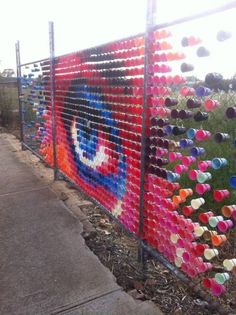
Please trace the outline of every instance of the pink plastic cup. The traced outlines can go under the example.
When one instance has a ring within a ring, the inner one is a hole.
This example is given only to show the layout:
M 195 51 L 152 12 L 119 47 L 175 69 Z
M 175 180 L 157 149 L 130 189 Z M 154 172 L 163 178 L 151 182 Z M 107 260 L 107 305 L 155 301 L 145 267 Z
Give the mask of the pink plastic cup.
M 217 227 L 217 228 L 220 232 L 225 233 L 231 228 L 232 228 L 234 224 L 233 225 L 233 221 L 229 220 L 224 220 L 226 221 L 222 221 L 218 222 Z
M 196 140 L 200 142 L 206 140 L 207 140 L 211 137 L 211 133 L 209 131 L 203 130 L 198 130 L 195 135 Z
M 182 96 L 191 96 L 195 95 L 195 91 L 194 88 L 186 87 L 188 86 L 184 86 L 182 87 L 180 92 Z
M 208 224 L 209 220 L 209 218 L 214 216 L 214 213 L 211 211 L 203 213 L 202 212 L 199 216 L 199 221 L 205 224 Z
M 218 282 L 214 281 L 216 280 L 212 281 L 211 286 L 211 291 L 212 295 L 217 296 L 219 296 L 223 294 L 224 292 L 225 294 L 226 288 L 223 284 L 216 283 Z
M 204 105 L 206 111 L 209 112 L 217 108 L 217 106 L 218 108 L 220 104 L 219 103 L 217 100 L 207 99 L 206 98 Z
M 230 192 L 227 190 L 215 190 L 213 194 L 213 197 L 215 201 L 220 202 L 224 200 L 226 198 L 230 196 Z
M 200 195 L 202 195 L 206 192 L 211 190 L 211 186 L 208 184 L 202 184 L 198 183 L 195 188 L 196 192 Z
M 197 175 L 202 172 L 199 170 L 190 170 L 189 173 L 189 179 L 195 181 L 197 179 Z
M 184 156 L 183 155 L 182 160 L 183 165 L 187 166 L 191 165 L 191 164 L 196 162 L 196 158 L 192 156 Z
M 198 164 L 198 169 L 202 171 L 203 172 L 204 172 L 208 169 L 207 168 L 211 167 L 212 163 L 210 160 L 206 160 L 208 161 L 200 161 Z
M 169 155 L 169 161 L 172 162 L 176 160 L 178 160 L 182 159 L 182 154 L 179 152 L 170 152 Z
M 236 222 L 236 211 L 235 209 L 232 213 L 232 217 Z
M 159 157 L 164 156 L 168 155 L 168 149 L 166 149 L 158 147 L 156 151 L 156 156 L 161 156 Z
M 203 273 L 212 269 L 213 267 L 213 265 L 211 263 L 203 262 L 202 263 L 198 268 L 199 272 L 202 273 Z
M 183 172 L 187 172 L 188 171 L 188 167 L 184 165 L 176 165 L 174 169 L 177 174 L 182 174 Z

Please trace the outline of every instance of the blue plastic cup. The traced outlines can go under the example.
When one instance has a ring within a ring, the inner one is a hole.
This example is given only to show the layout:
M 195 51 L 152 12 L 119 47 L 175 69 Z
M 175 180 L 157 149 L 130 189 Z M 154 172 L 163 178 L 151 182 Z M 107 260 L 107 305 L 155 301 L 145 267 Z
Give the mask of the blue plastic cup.
M 230 187 L 232 188 L 236 188 L 236 175 L 232 176 L 231 176 L 229 180 Z
M 167 180 L 171 182 L 174 182 L 180 179 L 180 175 L 176 173 L 169 171 L 167 173 Z
M 201 156 L 205 154 L 205 149 L 202 147 L 194 147 L 190 149 L 190 154 L 195 157 Z
M 200 86 L 196 88 L 196 94 L 198 97 L 202 97 L 210 95 L 212 92 L 209 88 L 202 86 Z
M 228 161 L 224 158 L 214 158 L 212 161 L 212 167 L 215 169 L 219 169 L 227 165 L 228 163 Z
M 182 149 L 187 148 L 193 146 L 194 143 L 193 140 L 189 139 L 181 139 L 179 143 L 180 143 L 180 146 Z
M 164 127 L 164 131 L 169 135 L 172 134 L 173 128 L 176 126 L 174 125 L 168 125 Z
M 194 139 L 195 135 L 197 131 L 196 129 L 191 128 L 187 130 L 187 137 L 190 139 Z

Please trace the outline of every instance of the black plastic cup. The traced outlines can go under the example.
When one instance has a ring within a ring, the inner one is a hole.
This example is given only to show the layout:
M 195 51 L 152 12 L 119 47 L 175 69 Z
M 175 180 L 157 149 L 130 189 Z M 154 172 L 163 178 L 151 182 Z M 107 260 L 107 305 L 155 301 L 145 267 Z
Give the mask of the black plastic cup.
M 186 104 L 187 108 L 191 109 L 194 108 L 199 108 L 202 104 L 202 102 L 201 101 L 196 99 L 191 99 L 191 98 L 187 100 Z
M 191 111 L 181 110 L 179 112 L 179 118 L 182 119 L 188 119 L 192 117 L 193 115 L 193 113 Z
M 175 136 L 184 134 L 186 132 L 187 128 L 183 127 L 175 126 L 172 131 L 172 134 L 175 135 Z
M 170 107 L 174 106 L 178 104 L 178 100 L 173 98 L 166 98 L 165 101 L 165 105 L 166 107 Z
M 184 63 L 182 63 L 180 68 L 182 73 L 187 72 L 189 72 L 194 70 L 194 66 L 190 64 Z
M 226 114 L 227 118 L 231 119 L 236 118 L 236 107 L 229 107 L 228 109 L 227 107 Z
M 158 118 L 157 125 L 162 128 L 163 127 L 169 124 L 169 120 L 168 119 L 164 119 L 160 118 L 159 120 Z
M 229 134 L 225 133 L 216 133 L 214 137 L 215 142 L 218 143 L 224 142 L 228 140 L 230 138 Z
M 207 114 L 209 113 L 198 111 L 194 116 L 194 120 L 198 122 L 201 121 L 207 120 L 209 115 Z
M 174 119 L 179 118 L 179 110 L 175 109 L 174 108 L 171 112 L 171 117 Z

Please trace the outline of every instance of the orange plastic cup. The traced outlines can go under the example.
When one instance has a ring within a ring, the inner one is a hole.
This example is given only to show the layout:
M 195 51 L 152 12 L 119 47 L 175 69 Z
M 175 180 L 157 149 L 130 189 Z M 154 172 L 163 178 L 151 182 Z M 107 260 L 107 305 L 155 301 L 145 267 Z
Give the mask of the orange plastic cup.
M 215 246 L 220 246 L 222 244 L 227 241 L 227 237 L 223 234 L 221 235 L 213 235 L 211 238 L 212 244 Z
M 186 199 L 187 197 L 192 195 L 193 194 L 193 190 L 191 188 L 188 188 L 184 189 L 180 189 L 179 194 L 182 199 Z
M 185 202 L 186 200 L 187 199 L 183 198 L 179 195 L 174 195 L 176 196 L 173 196 L 172 200 L 175 205 L 179 205 L 181 203 Z

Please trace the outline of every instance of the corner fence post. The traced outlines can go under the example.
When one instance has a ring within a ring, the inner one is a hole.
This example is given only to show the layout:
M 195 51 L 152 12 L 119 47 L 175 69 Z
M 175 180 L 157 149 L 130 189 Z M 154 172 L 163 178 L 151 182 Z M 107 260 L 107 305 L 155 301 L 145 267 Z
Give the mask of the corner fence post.
M 24 149 L 24 145 L 23 147 L 24 139 L 24 120 L 23 105 L 21 100 L 22 96 L 22 92 L 21 77 L 21 68 L 20 49 L 20 44 L 18 40 L 15 44 L 16 58 L 17 76 L 18 97 L 19 107 L 19 111 L 20 129 L 20 137 L 21 147 L 23 151 Z
M 140 181 L 140 191 L 139 214 L 139 225 L 138 236 L 139 240 L 138 257 L 139 262 L 145 264 L 145 259 L 144 257 L 145 253 L 142 244 L 143 225 L 144 215 L 144 200 L 145 194 L 144 187 L 145 181 L 146 159 L 147 154 L 146 153 L 146 141 L 147 115 L 147 92 L 149 73 L 149 35 L 152 28 L 155 22 L 156 6 L 156 0 L 148 0 L 147 4 L 146 19 L 146 26 L 144 48 L 145 48 L 144 55 L 144 86 L 142 118 L 142 123 L 141 146 L 141 158 Z
M 50 58 L 50 86 L 51 106 L 51 110 L 52 130 L 53 152 L 53 162 L 54 176 L 54 180 L 58 180 L 58 166 L 57 161 L 56 140 L 56 126 L 55 105 L 55 58 L 54 37 L 54 24 L 53 22 L 49 22 L 49 38 Z

